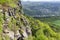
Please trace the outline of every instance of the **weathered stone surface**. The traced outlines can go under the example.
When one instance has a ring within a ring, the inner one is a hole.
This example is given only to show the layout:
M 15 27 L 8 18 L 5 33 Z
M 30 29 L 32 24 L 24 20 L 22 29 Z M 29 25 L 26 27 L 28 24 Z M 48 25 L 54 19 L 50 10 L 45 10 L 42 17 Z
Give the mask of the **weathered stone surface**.
M 28 38 L 29 35 L 31 35 L 31 29 L 29 25 L 28 20 L 26 20 L 26 18 L 23 16 L 22 5 L 21 5 L 21 1 L 18 1 L 18 7 L 15 8 L 7 7 L 7 9 L 6 10 L 2 7 L 0 8 L 0 13 L 3 13 L 3 16 L 4 16 L 4 23 L 3 23 L 3 36 L 5 37 L 6 35 L 9 36 L 10 40 L 24 40 L 25 38 Z M 14 23 L 14 24 L 11 24 L 12 26 L 11 26 L 13 28 L 13 30 L 10 29 L 9 25 L 8 26 L 9 22 L 11 21 L 12 23 L 14 18 L 15 19 L 17 23 L 16 24 Z M 16 16 L 16 14 L 19 14 L 19 18 Z M 17 25 L 19 29 L 16 30 L 17 27 Z M 23 24 L 22 26 L 21 24 Z M 12 19 L 11 18 L 12 17 Z M 17 18 L 18 18 L 18 19 Z M 12 21 L 11 20 L 12 20 Z M 22 23 L 21 23 L 22 22 Z M 13 27 L 14 27 L 14 28 Z M 4 39 L 5 39 L 5 38 Z

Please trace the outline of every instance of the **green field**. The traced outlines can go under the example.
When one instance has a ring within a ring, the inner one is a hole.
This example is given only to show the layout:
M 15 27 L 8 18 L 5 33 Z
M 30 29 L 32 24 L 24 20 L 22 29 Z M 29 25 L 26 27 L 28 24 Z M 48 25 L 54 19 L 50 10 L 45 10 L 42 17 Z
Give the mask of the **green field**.
M 38 19 L 43 22 L 53 24 L 59 26 L 60 26 L 60 16 L 56 16 L 58 17 L 39 17 L 41 18 L 37 17 L 39 18 L 35 17 L 37 19 Z
M 56 25 L 60 26 L 60 20 L 56 20 L 56 21 L 51 22 Z

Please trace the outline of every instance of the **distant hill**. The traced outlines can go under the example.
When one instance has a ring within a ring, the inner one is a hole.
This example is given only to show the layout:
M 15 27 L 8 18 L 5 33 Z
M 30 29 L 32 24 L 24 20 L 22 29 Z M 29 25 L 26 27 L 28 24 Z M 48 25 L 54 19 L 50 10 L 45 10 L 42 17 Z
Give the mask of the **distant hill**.
M 49 16 L 60 16 L 60 3 L 54 2 L 22 2 L 23 7 L 24 11 L 27 15 L 38 17 L 42 17 Z

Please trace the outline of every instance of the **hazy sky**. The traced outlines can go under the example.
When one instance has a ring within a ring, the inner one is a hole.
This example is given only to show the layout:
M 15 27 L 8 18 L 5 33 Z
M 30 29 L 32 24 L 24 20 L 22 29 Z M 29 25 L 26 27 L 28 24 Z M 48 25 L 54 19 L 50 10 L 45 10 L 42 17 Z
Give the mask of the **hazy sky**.
M 60 2 L 60 0 L 22 0 L 25 1 L 52 1 L 55 2 L 53 1 L 58 2 L 56 1 Z

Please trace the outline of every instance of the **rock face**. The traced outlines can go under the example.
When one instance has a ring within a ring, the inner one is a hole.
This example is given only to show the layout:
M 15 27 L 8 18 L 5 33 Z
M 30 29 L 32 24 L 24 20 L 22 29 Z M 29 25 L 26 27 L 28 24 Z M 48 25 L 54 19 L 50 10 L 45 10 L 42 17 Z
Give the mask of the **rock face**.
M 25 20 L 27 19 L 23 16 L 23 13 L 22 8 L 21 1 L 18 1 L 17 5 L 19 5 L 15 8 L 8 7 L 5 11 L 4 7 L 3 9 L 1 5 L 0 8 L 0 14 L 4 15 L 3 16 L 3 19 L 4 21 L 2 25 L 3 25 L 2 27 L 3 31 L 2 29 L 2 34 L 3 38 L 1 39 L 6 40 L 25 40 L 23 39 L 28 38 L 29 35 L 33 35 L 31 33 L 31 29 L 29 24 L 28 21 L 29 20 Z M 5 38 L 8 36 L 8 39 Z

